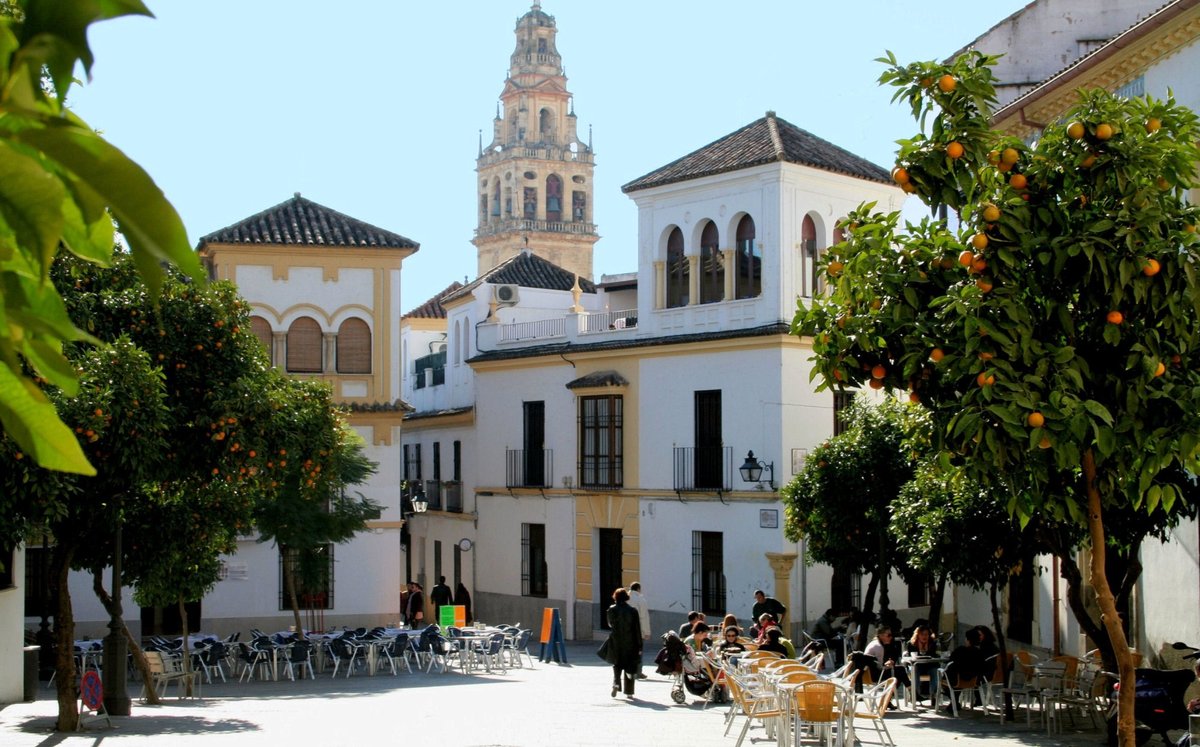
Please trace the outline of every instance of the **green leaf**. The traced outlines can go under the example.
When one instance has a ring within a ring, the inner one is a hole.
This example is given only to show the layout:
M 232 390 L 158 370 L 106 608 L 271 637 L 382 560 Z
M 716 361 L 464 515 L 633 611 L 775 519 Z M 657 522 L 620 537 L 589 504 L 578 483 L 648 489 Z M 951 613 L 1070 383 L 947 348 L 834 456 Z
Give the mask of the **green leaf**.
M 19 246 L 32 255 L 41 277 L 48 273 L 50 263 L 57 250 L 63 222 L 62 206 L 66 193 L 61 182 L 35 159 L 13 148 L 11 144 L 0 138 L 0 212 Z
M 1105 406 L 1099 402 L 1094 400 L 1085 400 L 1083 403 L 1084 408 L 1090 413 L 1103 421 L 1107 425 L 1112 426 L 1113 422 L 1113 418 L 1111 414 Z
M 0 364 L 0 422 L 9 436 L 38 464 L 47 469 L 92 476 L 96 474 L 95 468 L 88 462 L 75 436 L 67 426 L 60 421 L 53 405 L 28 381 L 5 365 Z
M 138 267 L 152 293 L 156 296 L 162 284 L 162 270 L 158 264 L 161 260 L 172 262 L 196 282 L 205 283 L 206 277 L 197 257 L 190 247 L 184 227 L 177 213 L 148 174 L 119 150 L 93 132 L 64 121 L 52 120 L 47 128 L 24 130 L 13 135 L 19 141 L 41 150 L 64 166 L 98 195 L 111 209 L 129 243 Z

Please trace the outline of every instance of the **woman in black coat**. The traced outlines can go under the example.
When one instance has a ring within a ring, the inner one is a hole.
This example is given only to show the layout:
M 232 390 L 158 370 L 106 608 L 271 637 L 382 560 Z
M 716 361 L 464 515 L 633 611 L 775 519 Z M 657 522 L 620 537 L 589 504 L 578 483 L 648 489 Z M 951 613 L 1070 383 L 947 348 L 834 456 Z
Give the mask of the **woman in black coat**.
M 602 648 L 603 657 L 613 668 L 613 682 L 610 697 L 615 697 L 622 687 L 627 698 L 633 699 L 635 678 L 640 669 L 643 640 L 638 612 L 628 604 L 629 594 L 625 588 L 618 588 L 613 593 L 614 604 L 607 609 L 607 619 L 611 633 Z

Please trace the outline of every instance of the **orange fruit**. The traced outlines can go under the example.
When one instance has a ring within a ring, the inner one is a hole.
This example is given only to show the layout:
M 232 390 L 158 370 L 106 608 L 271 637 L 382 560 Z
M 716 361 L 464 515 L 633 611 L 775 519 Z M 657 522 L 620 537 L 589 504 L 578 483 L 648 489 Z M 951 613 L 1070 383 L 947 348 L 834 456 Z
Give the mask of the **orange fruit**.
M 1157 132 L 1161 127 L 1161 120 L 1151 117 L 1145 124 L 1145 130 L 1149 133 Z
M 877 390 L 883 388 L 884 384 L 883 379 L 873 378 L 869 380 L 869 384 L 870 388 Z
M 952 159 L 960 159 L 964 154 L 965 150 L 961 143 L 952 140 L 946 147 L 946 154 Z
M 968 250 L 964 250 L 958 257 L 958 262 L 961 266 L 970 267 L 974 258 L 974 253 Z
M 1001 213 L 1000 209 L 994 204 L 989 203 L 984 206 L 982 213 L 983 219 L 989 223 L 993 223 L 999 220 Z
M 1193 224 L 1185 224 L 1182 229 L 1187 233 L 1192 234 L 1196 232 L 1196 226 Z
M 899 186 L 901 186 L 902 191 L 908 194 L 916 193 L 916 186 L 911 182 L 906 182 Z
M 974 254 L 971 266 L 971 271 L 977 274 L 982 273 L 988 267 L 986 260 L 982 254 Z
M 1165 373 L 1166 367 L 1161 361 L 1157 363 L 1153 376 L 1157 377 L 1161 376 Z
M 844 263 L 838 261 L 834 261 L 829 264 L 828 269 L 828 274 L 835 277 L 840 275 L 844 267 Z
M 1156 184 L 1161 191 L 1168 191 L 1171 189 L 1171 185 L 1169 181 L 1163 176 L 1159 176 L 1156 180 Z
M 920 79 L 920 86 L 923 88 L 928 88 L 933 85 L 934 80 L 931 76 L 927 76 Z
M 887 372 L 886 367 L 881 364 L 878 364 L 871 368 L 871 374 L 873 378 L 878 379 L 882 379 L 886 376 Z
M 939 78 L 938 82 L 938 86 L 941 91 L 945 93 L 949 93 L 954 91 L 957 85 L 956 79 L 952 75 L 946 74 Z
M 990 374 L 985 371 L 979 373 L 976 380 L 978 385 L 984 388 L 992 386 L 995 382 L 995 378 L 994 375 Z
M 1142 271 L 1145 276 L 1153 276 L 1159 273 L 1161 269 L 1159 261 L 1153 258 L 1147 258 L 1144 262 Z
M 915 391 L 909 393 L 908 397 L 910 402 L 914 403 L 918 403 L 921 401 L 919 395 Z
M 1073 139 L 1079 139 L 1083 137 L 1086 131 L 1086 130 L 1082 122 L 1074 121 L 1067 127 L 1067 135 Z
M 1094 165 L 1096 161 L 1096 157 L 1094 153 L 1089 153 L 1080 163 L 1081 168 L 1090 168 Z
M 1111 324 L 1116 325 L 1122 324 L 1124 319 L 1122 312 L 1115 310 L 1109 311 L 1106 316 L 1106 321 Z
M 1043 436 L 1040 440 L 1038 446 L 1042 449 L 1047 449 L 1051 447 L 1052 443 L 1048 436 Z
M 987 158 L 988 162 L 994 165 L 998 164 L 1000 161 L 1000 152 L 994 149 L 988 152 Z
M 990 360 L 994 357 L 993 353 L 987 351 L 983 351 L 978 354 L 979 359 L 985 361 Z
M 1032 427 L 1039 428 L 1044 425 L 1045 419 L 1041 412 L 1033 411 L 1027 417 L 1027 424 Z
M 900 166 L 896 166 L 892 172 L 892 177 L 895 182 L 902 185 L 907 183 L 910 181 L 910 177 L 906 169 Z
M 1007 147 L 1001 152 L 1000 159 L 1001 163 L 1010 165 L 1015 165 L 1020 158 L 1020 154 L 1018 150 L 1012 147 Z
M 980 251 L 986 249 L 989 243 L 989 239 L 987 235 L 981 232 L 972 236 L 971 243 L 974 248 Z
M 1094 132 L 1096 138 L 1103 141 L 1110 139 L 1115 133 L 1115 132 L 1112 126 L 1106 123 L 1102 123 L 1097 125 Z
M 984 293 L 990 292 L 993 288 L 993 283 L 986 279 L 982 277 L 976 280 L 976 285 L 979 290 Z
M 941 361 L 944 357 L 944 351 L 939 348 L 934 348 L 930 354 L 930 359 L 936 363 Z
M 1028 184 L 1028 180 L 1023 174 L 1015 173 L 1010 177 L 1009 182 L 1011 187 L 1018 190 L 1022 190 L 1026 188 Z

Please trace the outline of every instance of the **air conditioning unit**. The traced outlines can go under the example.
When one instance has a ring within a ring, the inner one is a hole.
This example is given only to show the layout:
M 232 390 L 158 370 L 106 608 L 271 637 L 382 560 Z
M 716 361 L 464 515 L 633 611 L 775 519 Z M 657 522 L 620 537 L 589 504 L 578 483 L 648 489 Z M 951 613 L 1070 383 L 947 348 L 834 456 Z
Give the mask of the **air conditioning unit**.
M 515 305 L 519 300 L 519 286 L 514 284 L 506 284 L 502 285 L 493 286 L 494 298 L 499 305 Z
M 447 351 L 447 346 L 445 342 L 441 343 L 437 343 L 432 346 L 432 352 L 437 353 L 443 353 Z

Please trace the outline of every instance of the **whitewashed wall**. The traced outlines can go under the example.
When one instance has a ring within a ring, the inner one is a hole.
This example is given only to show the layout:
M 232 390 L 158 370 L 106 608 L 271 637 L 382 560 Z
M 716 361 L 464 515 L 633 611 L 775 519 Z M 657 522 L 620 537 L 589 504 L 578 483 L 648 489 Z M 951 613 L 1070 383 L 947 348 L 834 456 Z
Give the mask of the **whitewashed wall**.
M 21 701 L 23 697 L 23 661 L 24 629 L 23 622 L 25 595 L 24 582 L 25 576 L 24 551 L 20 547 L 14 554 L 13 572 L 14 586 L 7 589 L 0 589 L 0 706 Z

